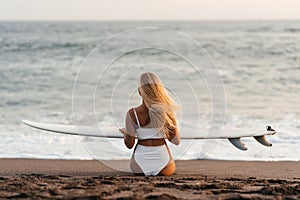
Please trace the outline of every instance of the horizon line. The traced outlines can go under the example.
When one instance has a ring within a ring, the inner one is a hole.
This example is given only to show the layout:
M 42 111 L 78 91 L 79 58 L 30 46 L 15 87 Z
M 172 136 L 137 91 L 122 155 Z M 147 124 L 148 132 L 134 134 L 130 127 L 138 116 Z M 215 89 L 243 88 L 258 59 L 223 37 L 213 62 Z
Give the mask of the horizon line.
M 299 19 L 277 18 L 279 19 L 251 19 L 247 18 L 243 19 L 217 19 L 210 18 L 212 19 L 0 19 L 0 22 L 48 22 L 46 21 L 53 22 L 78 22 L 82 21 L 84 22 L 88 21 L 93 22 L 98 22 L 96 21 L 103 22 L 130 22 L 195 22 L 200 21 L 198 22 L 205 21 L 218 22 L 225 21 L 223 22 L 230 21 L 300 21 L 300 17 Z

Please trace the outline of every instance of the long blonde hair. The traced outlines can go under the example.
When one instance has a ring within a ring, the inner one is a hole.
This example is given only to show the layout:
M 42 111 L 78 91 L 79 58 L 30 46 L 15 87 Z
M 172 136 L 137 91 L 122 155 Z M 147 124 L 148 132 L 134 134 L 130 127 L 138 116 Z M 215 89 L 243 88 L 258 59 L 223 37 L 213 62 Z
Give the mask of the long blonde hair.
M 152 127 L 156 127 L 162 129 L 166 137 L 169 138 L 169 131 L 177 127 L 176 120 L 175 110 L 178 106 L 174 101 L 169 95 L 158 77 L 154 73 L 150 72 L 142 73 L 139 79 L 139 92 L 145 104 L 149 110 L 150 124 Z

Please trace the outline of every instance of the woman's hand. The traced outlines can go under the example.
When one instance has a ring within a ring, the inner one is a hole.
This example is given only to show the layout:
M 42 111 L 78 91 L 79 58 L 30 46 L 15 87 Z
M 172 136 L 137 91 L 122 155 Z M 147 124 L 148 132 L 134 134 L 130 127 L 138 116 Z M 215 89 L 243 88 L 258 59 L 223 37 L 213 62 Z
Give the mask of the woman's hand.
M 124 128 L 120 128 L 119 131 L 123 134 L 125 135 L 126 133 L 126 129 Z

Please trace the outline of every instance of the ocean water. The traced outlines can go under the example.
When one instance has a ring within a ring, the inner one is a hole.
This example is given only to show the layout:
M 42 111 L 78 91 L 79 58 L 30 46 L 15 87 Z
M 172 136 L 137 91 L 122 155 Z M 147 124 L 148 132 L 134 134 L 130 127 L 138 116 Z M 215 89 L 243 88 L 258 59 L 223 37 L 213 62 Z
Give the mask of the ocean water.
M 181 105 L 178 115 L 181 135 L 198 127 L 209 128 L 212 120 L 212 93 L 208 90 L 204 80 L 183 60 L 164 50 L 152 49 L 140 49 L 123 55 L 110 65 L 110 70 L 105 72 L 100 82 L 94 82 L 88 76 L 82 78 L 81 67 L 89 68 L 87 62 L 92 49 L 103 56 L 109 56 L 113 50 L 126 48 L 136 43 L 138 38 L 132 37 L 124 44 L 117 38 L 100 50 L 98 44 L 115 34 L 131 29 L 145 27 L 163 27 L 183 33 L 200 43 L 218 68 L 218 74 L 224 84 L 224 115 L 219 115 L 219 125 L 228 130 L 237 129 L 244 131 L 255 129 L 264 130 L 265 125 L 270 124 L 278 133 L 267 138 L 274 144 L 271 148 L 262 146 L 252 138 L 242 139 L 249 149 L 245 152 L 238 150 L 226 140 L 183 140 L 180 146 L 170 145 L 175 159 L 212 159 L 235 160 L 285 160 L 300 161 L 300 21 L 277 21 L 177 22 L 17 22 L 7 22 L 1 21 L 0 26 L 0 158 L 38 158 L 61 159 L 129 159 L 133 151 L 125 148 L 123 141 L 118 139 L 92 138 L 62 135 L 33 129 L 22 124 L 20 119 L 27 119 L 36 121 L 71 124 L 75 123 L 90 124 L 98 123 L 102 126 L 116 125 L 122 127 L 125 113 L 128 108 L 141 102 L 136 90 L 137 75 L 143 71 L 152 71 L 158 74 L 166 85 L 170 93 Z M 158 43 L 165 43 L 171 46 L 178 43 L 182 48 L 184 41 L 176 40 L 161 33 L 156 29 L 152 29 L 151 39 Z M 94 102 L 94 110 L 88 109 L 89 105 L 85 100 L 88 96 L 84 93 L 84 88 L 95 89 Z M 85 86 L 76 97 L 74 105 L 74 81 L 80 77 L 80 84 Z M 180 49 L 190 56 L 197 56 L 193 49 Z M 105 69 L 100 58 L 95 60 L 98 64 L 100 71 Z M 80 102 L 80 110 L 77 106 L 76 102 Z

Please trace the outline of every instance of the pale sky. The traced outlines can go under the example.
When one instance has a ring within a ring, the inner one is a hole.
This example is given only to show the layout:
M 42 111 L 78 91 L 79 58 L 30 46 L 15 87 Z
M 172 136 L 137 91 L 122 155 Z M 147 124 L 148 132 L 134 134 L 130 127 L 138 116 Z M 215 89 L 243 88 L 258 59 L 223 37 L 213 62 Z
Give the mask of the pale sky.
M 253 20 L 300 19 L 300 0 L 0 0 L 0 20 Z

